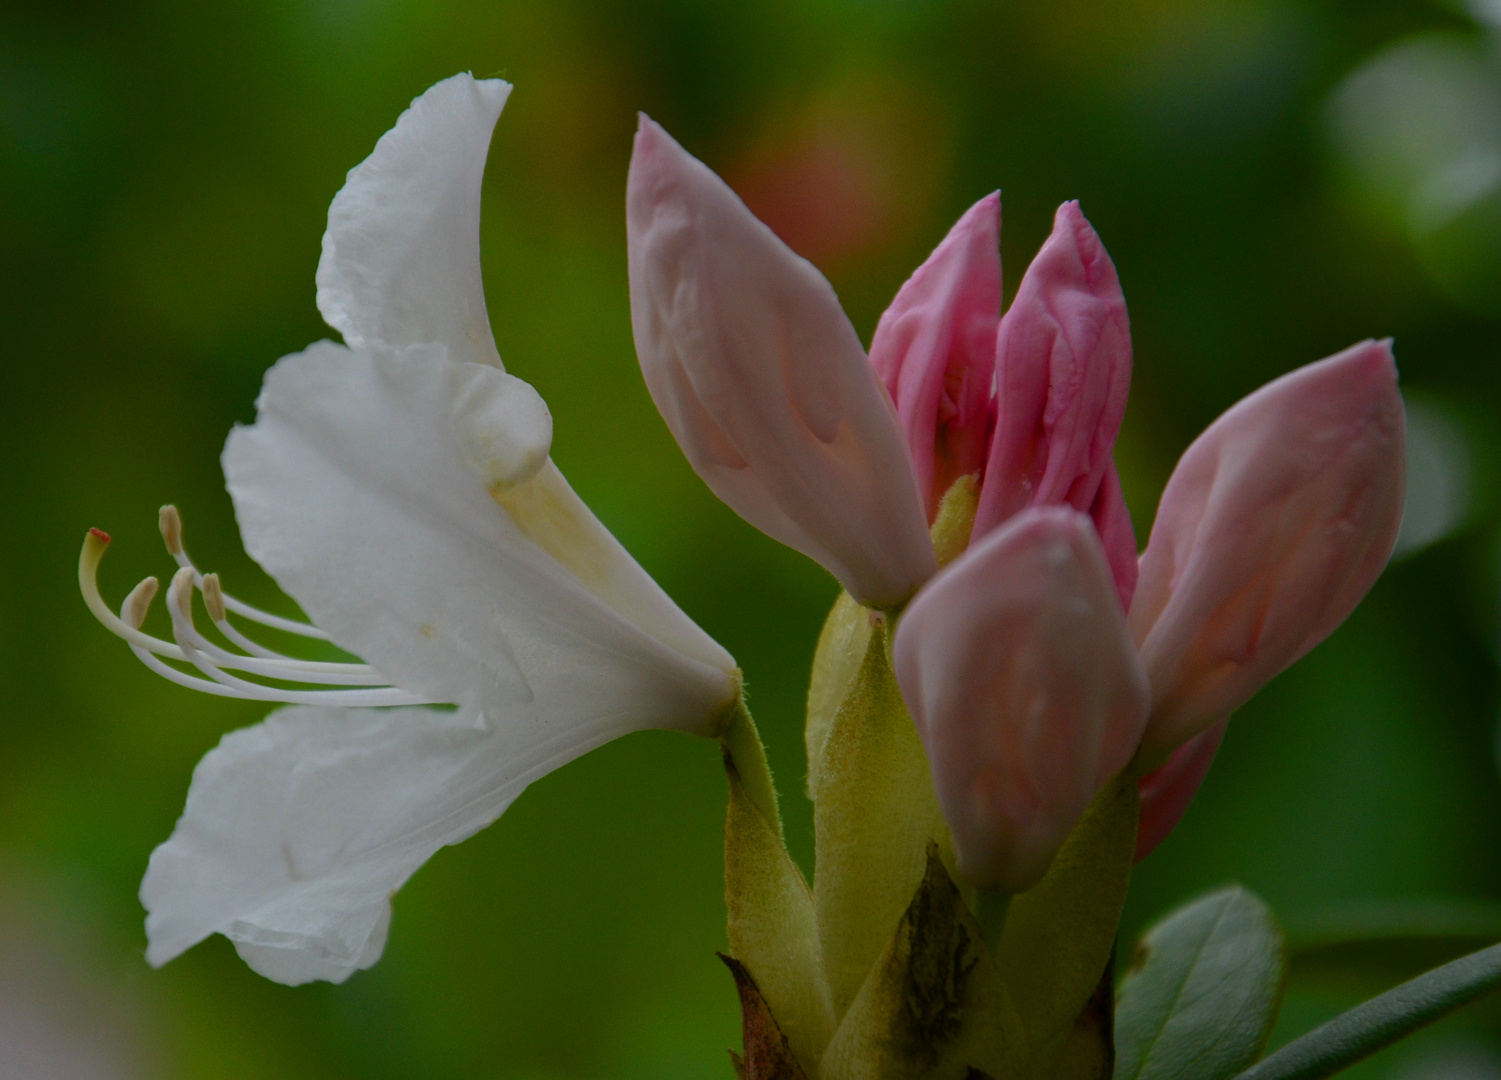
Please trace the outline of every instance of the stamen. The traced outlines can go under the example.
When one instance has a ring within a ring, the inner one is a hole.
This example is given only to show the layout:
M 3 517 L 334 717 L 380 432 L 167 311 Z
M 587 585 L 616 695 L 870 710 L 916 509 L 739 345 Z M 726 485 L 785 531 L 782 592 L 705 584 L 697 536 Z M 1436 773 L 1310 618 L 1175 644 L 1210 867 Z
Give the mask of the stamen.
M 224 607 L 241 616 L 277 630 L 319 640 L 328 640 L 328 635 L 317 627 L 297 620 L 289 619 L 263 611 L 230 595 L 221 593 Z M 193 569 L 196 583 L 202 589 L 204 578 L 188 556 L 182 542 L 182 524 L 180 514 L 174 505 L 162 506 L 159 512 L 159 527 L 169 552 L 180 567 Z
M 193 569 L 184 566 L 174 577 L 167 594 L 167 606 L 172 619 L 175 638 L 191 663 L 216 683 L 264 700 L 293 704 L 363 706 L 426 704 L 431 702 L 392 687 L 364 690 L 296 691 L 264 686 L 228 675 L 214 664 L 207 654 L 221 652 L 202 639 L 192 624 Z
M 157 674 L 178 685 L 213 695 L 245 699 L 248 695 L 207 680 L 185 674 L 172 668 L 155 655 L 137 645 L 129 644 L 130 649 L 144 665 Z M 155 577 L 147 577 L 127 597 L 122 605 L 121 619 L 138 630 L 160 585 Z
M 108 535 L 96 529 L 86 534 L 79 566 L 80 587 L 87 605 L 103 625 L 127 642 L 133 652 L 149 669 L 179 685 L 215 695 L 299 704 L 362 706 L 428 704 L 432 701 L 392 686 L 377 671 L 366 664 L 301 660 L 288 657 L 255 643 L 229 624 L 226 609 L 231 606 L 216 574 L 201 575 L 181 551 L 181 520 L 170 506 L 161 515 L 162 532 L 169 548 L 183 563 L 168 588 L 167 606 L 173 625 L 174 643 L 145 634 L 141 629 L 160 583 L 153 576 L 144 580 L 126 597 L 118 617 L 105 604 L 97 588 L 97 568 L 110 541 Z M 228 639 L 252 655 L 241 655 L 225 649 L 202 637 L 192 620 L 192 598 L 195 586 L 201 584 L 210 618 Z M 273 680 L 317 685 L 361 687 L 353 690 L 306 690 L 268 686 L 226 674 L 226 668 Z M 161 657 L 192 664 L 209 679 L 186 674 L 164 663 Z
M 229 641 L 252 656 L 265 659 L 280 660 L 291 659 L 284 655 L 257 643 L 243 634 L 228 621 L 223 591 L 217 573 L 203 574 L 201 584 L 205 607 L 216 627 Z

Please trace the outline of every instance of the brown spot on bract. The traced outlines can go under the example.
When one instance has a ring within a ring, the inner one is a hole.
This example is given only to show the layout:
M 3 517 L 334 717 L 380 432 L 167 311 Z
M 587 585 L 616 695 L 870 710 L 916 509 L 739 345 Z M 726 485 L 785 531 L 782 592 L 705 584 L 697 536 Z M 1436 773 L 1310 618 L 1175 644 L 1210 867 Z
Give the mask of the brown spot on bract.
M 422 624 L 420 628 L 420 632 L 424 638 L 432 639 L 436 629 L 430 624 Z
M 936 1063 L 941 1049 L 957 1036 L 963 1024 L 968 979 L 976 964 L 974 953 L 982 944 L 974 940 L 958 914 L 964 908 L 957 890 L 938 856 L 936 844 L 929 842 L 927 872 L 899 926 L 897 939 L 905 944 L 907 957 L 907 990 L 899 1026 L 892 1036 L 905 1042 L 908 1058 Z

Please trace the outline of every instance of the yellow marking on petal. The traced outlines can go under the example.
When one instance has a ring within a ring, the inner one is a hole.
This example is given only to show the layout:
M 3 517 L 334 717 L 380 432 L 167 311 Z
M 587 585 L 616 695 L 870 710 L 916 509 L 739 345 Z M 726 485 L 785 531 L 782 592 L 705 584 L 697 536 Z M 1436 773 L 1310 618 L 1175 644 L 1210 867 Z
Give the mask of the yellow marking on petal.
M 503 507 L 526 536 L 545 550 L 597 595 L 608 594 L 611 554 L 598 539 L 592 514 L 573 492 L 549 458 L 534 477 L 517 485 L 491 484 L 488 492 Z

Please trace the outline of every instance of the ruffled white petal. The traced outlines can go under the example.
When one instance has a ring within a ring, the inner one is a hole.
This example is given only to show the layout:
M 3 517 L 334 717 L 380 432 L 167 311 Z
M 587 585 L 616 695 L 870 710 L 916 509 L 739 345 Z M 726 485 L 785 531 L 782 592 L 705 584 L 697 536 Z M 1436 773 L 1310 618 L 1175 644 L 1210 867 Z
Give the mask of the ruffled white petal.
M 450 363 L 433 347 L 379 358 L 325 342 L 283 359 L 267 375 L 256 424 L 232 432 L 222 462 L 248 551 L 338 644 L 360 656 L 405 690 L 470 708 L 488 721 L 551 739 L 572 726 L 608 721 L 620 732 L 653 725 L 713 734 L 734 692 L 734 659 L 681 612 L 576 497 L 546 455 L 529 479 L 518 463 L 535 459 L 519 440 L 491 460 L 476 448 L 499 445 L 493 421 L 526 399 L 515 378 L 483 365 Z
M 478 725 L 460 713 L 418 708 L 346 710 L 303 706 L 281 709 L 259 725 L 230 733 L 196 767 L 184 811 L 171 837 L 154 851 L 140 894 L 147 912 L 148 960 L 158 967 L 214 932 L 226 934 L 253 969 L 276 981 L 293 985 L 317 979 L 339 982 L 376 961 L 382 952 L 391 915 L 390 897 L 438 848 L 467 838 L 497 818 L 531 780 L 621 733 L 618 724 L 602 717 L 581 729 L 564 725 Z
M 366 160 L 353 169 L 331 205 L 316 281 L 318 309 L 352 348 L 397 348 L 420 343 L 442 343 L 453 360 L 500 365 L 488 319 L 481 278 L 479 235 L 481 183 L 493 128 L 512 88 L 508 82 L 459 74 L 436 84 L 413 102 Z

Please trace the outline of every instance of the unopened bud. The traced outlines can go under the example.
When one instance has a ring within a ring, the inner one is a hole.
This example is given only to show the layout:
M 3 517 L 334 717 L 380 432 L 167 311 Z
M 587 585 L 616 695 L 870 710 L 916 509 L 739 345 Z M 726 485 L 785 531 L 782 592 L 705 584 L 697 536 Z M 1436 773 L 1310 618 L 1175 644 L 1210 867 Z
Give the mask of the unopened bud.
M 1284 376 L 1241 401 L 1212 424 L 1184 454 L 1167 484 L 1140 567 L 1140 585 L 1128 619 L 1153 686 L 1153 712 L 1136 767 L 1149 770 L 1161 765 L 1175 748 L 1229 715 L 1270 679 L 1333 632 L 1366 593 L 1389 560 L 1403 506 L 1404 418 L 1390 343 L 1368 341 Z

